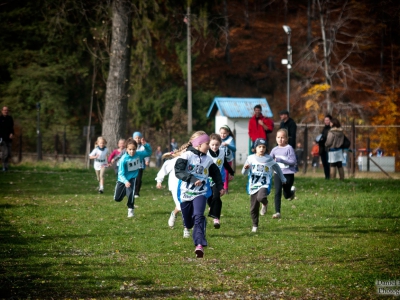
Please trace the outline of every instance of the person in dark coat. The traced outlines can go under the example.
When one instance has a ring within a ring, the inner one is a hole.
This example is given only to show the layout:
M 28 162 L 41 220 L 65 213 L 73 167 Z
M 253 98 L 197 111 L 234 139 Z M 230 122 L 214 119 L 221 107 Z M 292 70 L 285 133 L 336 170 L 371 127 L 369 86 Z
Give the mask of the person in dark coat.
M 280 111 L 280 117 L 281 121 L 280 125 L 280 129 L 285 129 L 288 131 L 289 137 L 288 144 L 292 146 L 293 149 L 296 149 L 296 139 L 297 125 L 293 119 L 289 117 L 289 111 L 285 110 L 281 110 L 283 111 Z
M 4 172 L 8 170 L 8 166 L 9 164 L 8 162 L 11 157 L 11 152 L 12 140 L 14 136 L 14 124 L 12 116 L 9 115 L 9 111 L 8 107 L 3 107 L 2 112 L 0 116 L 0 136 L 2 151 L 2 161 L 3 167 L 2 169 Z
M 321 158 L 321 163 L 322 161 L 325 177 L 325 179 L 330 179 L 330 166 L 328 162 L 328 152 L 325 146 L 325 143 L 327 139 L 328 133 L 329 132 L 331 128 L 330 123 L 332 119 L 331 115 L 327 114 L 324 119 L 324 127 L 321 133 L 320 137 L 317 141 L 319 146 L 319 154 Z

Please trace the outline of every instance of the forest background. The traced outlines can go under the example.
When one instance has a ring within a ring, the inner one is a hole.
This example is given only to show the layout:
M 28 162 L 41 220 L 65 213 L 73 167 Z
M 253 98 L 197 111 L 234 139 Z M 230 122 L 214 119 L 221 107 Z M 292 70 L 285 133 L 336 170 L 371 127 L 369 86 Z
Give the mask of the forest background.
M 175 137 L 180 144 L 187 140 L 187 20 L 187 6 L 191 9 L 190 20 L 193 90 L 193 130 L 214 129 L 213 121 L 205 116 L 214 96 L 251 97 L 266 97 L 278 122 L 278 111 L 286 108 L 287 68 L 279 62 L 287 56 L 287 36 L 281 26 L 286 24 L 292 28 L 291 45 L 293 49 L 293 61 L 290 84 L 290 116 L 298 123 L 320 123 L 325 113 L 330 112 L 345 124 L 373 125 L 378 127 L 371 135 L 371 147 L 382 147 L 389 153 L 399 153 L 400 135 L 398 128 L 389 126 L 399 125 L 400 57 L 400 3 L 396 0 L 297 0 L 194 0 L 190 1 L 170 0 L 81 0 L 41 0 L 11 1 L 3 0 L 0 4 L 0 104 L 9 106 L 16 125 L 17 136 L 23 133 L 25 150 L 36 148 L 36 129 L 37 103 L 41 104 L 40 113 L 41 131 L 49 137 L 65 131 L 68 138 L 67 152 L 71 154 L 83 154 L 86 148 L 82 128 L 90 123 L 95 126 L 95 136 L 104 134 L 110 123 L 121 123 L 122 127 L 111 140 L 109 147 L 114 149 L 117 138 L 130 136 L 135 131 L 142 131 L 154 146 L 168 144 L 171 137 Z M 116 37 L 116 11 L 130 19 L 124 48 L 128 49 L 126 89 L 122 97 L 126 99 L 126 115 L 121 117 L 111 109 L 105 109 L 108 101 L 118 105 L 120 99 L 106 94 L 113 56 L 113 41 Z M 43 139 L 43 152 L 54 152 L 54 141 L 51 139 Z

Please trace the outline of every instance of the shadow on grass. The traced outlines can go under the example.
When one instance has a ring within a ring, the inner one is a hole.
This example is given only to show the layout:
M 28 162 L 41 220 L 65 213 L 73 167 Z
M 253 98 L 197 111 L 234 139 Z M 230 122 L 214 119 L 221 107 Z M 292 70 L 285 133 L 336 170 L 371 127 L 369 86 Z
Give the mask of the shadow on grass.
M 291 231 L 295 232 L 300 231 L 316 232 L 336 234 L 340 234 L 345 238 L 350 235 L 359 234 L 372 234 L 370 233 L 389 234 L 395 233 L 397 232 L 393 229 L 394 230 L 389 232 L 387 228 L 377 229 L 354 229 L 349 226 L 341 225 L 333 225 L 331 226 L 318 226 L 302 227 L 304 228 L 298 227 L 284 227 L 274 230 L 274 232 L 282 231 L 281 232 L 287 231 Z M 330 238 L 333 236 L 325 236 Z

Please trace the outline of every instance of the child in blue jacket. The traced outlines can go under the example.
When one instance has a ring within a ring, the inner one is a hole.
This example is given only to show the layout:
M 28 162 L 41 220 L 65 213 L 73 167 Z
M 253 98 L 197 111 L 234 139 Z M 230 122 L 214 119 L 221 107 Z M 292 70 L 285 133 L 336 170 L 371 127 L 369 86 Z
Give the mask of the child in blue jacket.
M 136 179 L 139 173 L 139 170 L 141 166 L 141 160 L 151 155 L 152 151 L 150 144 L 147 144 L 144 138 L 141 139 L 141 142 L 144 147 L 144 151 L 137 151 L 138 145 L 136 141 L 131 138 L 127 140 L 126 147 L 126 152 L 121 158 L 119 163 L 118 176 L 114 194 L 114 201 L 120 202 L 126 195 L 128 198 L 127 207 L 128 205 L 128 218 L 134 217 L 134 206 Z

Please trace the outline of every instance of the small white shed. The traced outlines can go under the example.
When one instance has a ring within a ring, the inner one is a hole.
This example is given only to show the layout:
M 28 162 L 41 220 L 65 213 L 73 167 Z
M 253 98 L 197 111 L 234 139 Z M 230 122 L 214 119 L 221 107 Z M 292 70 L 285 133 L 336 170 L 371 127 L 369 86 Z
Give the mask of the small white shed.
M 228 125 L 235 135 L 236 149 L 237 147 L 236 156 L 236 165 L 243 165 L 250 151 L 251 142 L 248 133 L 248 125 L 249 119 L 254 115 L 254 106 L 258 104 L 261 105 L 263 115 L 272 119 L 273 115 L 266 98 L 242 98 L 220 97 L 215 97 L 207 113 L 207 118 L 215 117 L 215 132 L 218 133 L 221 126 Z

